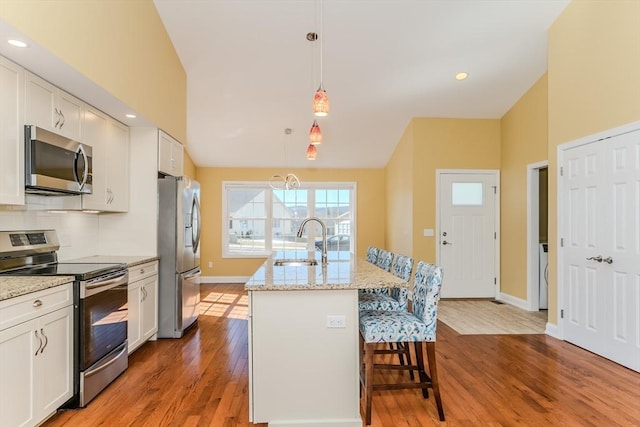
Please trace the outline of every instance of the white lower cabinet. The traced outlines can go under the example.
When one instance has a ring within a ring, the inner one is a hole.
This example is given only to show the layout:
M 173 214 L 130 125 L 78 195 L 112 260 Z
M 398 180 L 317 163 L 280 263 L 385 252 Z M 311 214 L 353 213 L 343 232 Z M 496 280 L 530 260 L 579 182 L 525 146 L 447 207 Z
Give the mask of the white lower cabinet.
M 72 300 L 63 308 L 48 312 L 47 299 L 39 297 L 45 292 L 41 291 L 22 298 L 22 305 L 26 308 L 37 306 L 42 311 L 32 314 L 31 319 L 9 327 L 0 331 L 0 408 L 0 427 L 35 426 L 50 416 L 73 395 L 73 313 Z M 0 301 L 0 310 L 6 309 L 10 311 L 21 307 L 10 300 Z
M 155 261 L 141 265 L 129 268 L 128 311 L 128 352 L 131 353 L 148 340 L 155 340 L 158 328 L 158 262 Z

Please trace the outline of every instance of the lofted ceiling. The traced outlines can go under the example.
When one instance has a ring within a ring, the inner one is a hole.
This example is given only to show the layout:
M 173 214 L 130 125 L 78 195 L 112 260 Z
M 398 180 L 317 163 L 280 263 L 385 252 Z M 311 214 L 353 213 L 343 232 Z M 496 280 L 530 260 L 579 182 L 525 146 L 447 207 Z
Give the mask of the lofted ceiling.
M 384 167 L 409 122 L 413 117 L 500 118 L 546 72 L 547 30 L 567 4 L 569 0 L 153 0 L 187 74 L 188 97 L 187 142 L 189 152 L 197 166 L 360 168 Z M 323 143 L 318 148 L 318 160 L 307 161 L 308 131 L 312 124 L 311 100 L 320 80 L 321 58 L 323 84 L 331 100 L 330 115 L 318 120 L 323 133 Z M 307 32 L 319 33 L 322 41 L 308 42 Z M 470 75 L 466 80 L 456 81 L 455 74 L 465 71 Z M 294 130 L 285 136 L 285 127 Z

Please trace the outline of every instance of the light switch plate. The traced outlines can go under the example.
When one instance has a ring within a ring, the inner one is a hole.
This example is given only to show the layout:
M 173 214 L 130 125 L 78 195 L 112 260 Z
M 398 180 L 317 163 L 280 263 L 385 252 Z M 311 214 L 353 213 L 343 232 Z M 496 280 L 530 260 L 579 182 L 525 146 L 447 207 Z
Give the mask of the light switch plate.
M 433 237 L 434 235 L 434 230 L 428 228 L 423 230 L 423 235 L 426 237 Z

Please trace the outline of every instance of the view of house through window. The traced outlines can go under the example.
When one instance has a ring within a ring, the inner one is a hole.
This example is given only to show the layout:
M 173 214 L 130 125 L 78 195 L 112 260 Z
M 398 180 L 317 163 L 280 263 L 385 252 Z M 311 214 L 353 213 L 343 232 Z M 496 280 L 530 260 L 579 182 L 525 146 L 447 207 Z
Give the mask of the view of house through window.
M 241 256 L 259 256 L 266 255 L 274 251 L 322 250 L 322 235 L 320 225 L 314 221 L 307 223 L 302 238 L 297 238 L 296 234 L 302 221 L 308 217 L 317 217 L 323 220 L 327 227 L 327 251 L 353 251 L 355 224 L 355 183 L 308 183 L 296 190 L 273 189 L 266 183 L 224 182 L 223 208 L 226 218 L 223 233 L 223 255 L 228 257 Z

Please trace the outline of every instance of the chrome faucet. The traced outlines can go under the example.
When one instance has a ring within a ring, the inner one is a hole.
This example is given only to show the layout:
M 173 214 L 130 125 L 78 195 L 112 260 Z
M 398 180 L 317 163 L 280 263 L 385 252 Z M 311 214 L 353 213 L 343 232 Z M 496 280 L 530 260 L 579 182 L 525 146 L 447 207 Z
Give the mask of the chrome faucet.
M 316 221 L 321 225 L 322 231 L 322 240 L 323 244 L 322 251 L 322 266 L 327 266 L 327 232 L 326 225 L 320 218 L 314 217 L 308 217 L 302 221 L 298 230 L 297 235 L 298 238 L 301 238 L 306 224 L 311 221 Z

